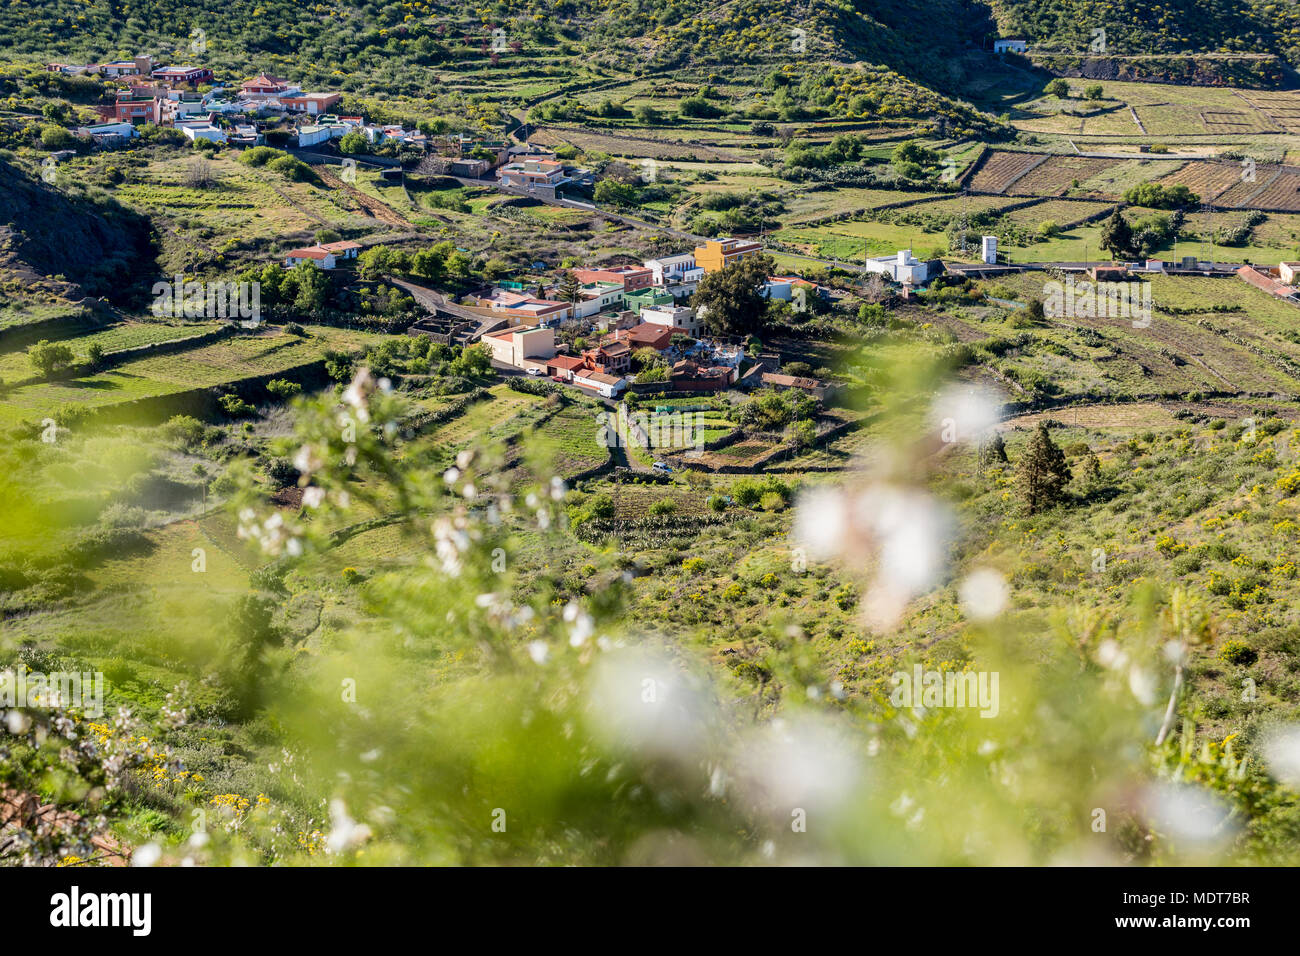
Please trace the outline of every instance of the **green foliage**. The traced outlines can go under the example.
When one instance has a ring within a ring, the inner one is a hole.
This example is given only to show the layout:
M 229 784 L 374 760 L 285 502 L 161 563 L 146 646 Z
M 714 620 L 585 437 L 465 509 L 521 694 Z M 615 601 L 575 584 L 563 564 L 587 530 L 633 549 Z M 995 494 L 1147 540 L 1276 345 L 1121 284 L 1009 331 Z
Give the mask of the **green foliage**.
M 708 273 L 701 279 L 691 303 L 697 310 L 704 309 L 704 323 L 712 333 L 720 335 L 744 335 L 759 331 L 764 327 L 767 302 L 759 290 L 776 268 L 769 257 L 760 255 L 734 262 L 723 269 Z
M 75 359 L 75 354 L 70 346 L 64 343 L 42 340 L 28 348 L 27 355 L 33 368 L 40 376 L 47 376 L 72 364 Z
M 1072 476 L 1063 452 L 1053 441 L 1045 423 L 1040 422 L 1027 443 L 1017 464 L 1017 488 L 1026 509 L 1031 514 L 1053 507 L 1065 499 L 1067 486 Z
M 1127 189 L 1124 194 L 1125 201 L 1133 205 L 1159 209 L 1173 209 L 1185 207 L 1199 202 L 1199 197 L 1183 184 L 1164 185 L 1152 182 L 1145 182 Z
M 299 383 L 283 379 L 276 378 L 267 382 L 266 389 L 274 396 L 282 400 L 286 400 L 295 396 L 301 393 L 302 387 Z

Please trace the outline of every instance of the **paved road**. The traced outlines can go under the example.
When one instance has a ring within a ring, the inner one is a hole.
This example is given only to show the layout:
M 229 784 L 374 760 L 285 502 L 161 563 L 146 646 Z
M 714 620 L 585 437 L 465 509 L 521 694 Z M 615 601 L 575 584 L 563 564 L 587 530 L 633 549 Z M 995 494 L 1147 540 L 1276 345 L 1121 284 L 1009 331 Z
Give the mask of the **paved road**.
M 432 289 L 390 276 L 386 276 L 387 281 L 407 291 L 421 305 L 430 311 L 443 312 L 480 325 L 489 322 L 493 323 L 500 320 L 491 320 L 462 306 L 449 302 L 444 295 Z

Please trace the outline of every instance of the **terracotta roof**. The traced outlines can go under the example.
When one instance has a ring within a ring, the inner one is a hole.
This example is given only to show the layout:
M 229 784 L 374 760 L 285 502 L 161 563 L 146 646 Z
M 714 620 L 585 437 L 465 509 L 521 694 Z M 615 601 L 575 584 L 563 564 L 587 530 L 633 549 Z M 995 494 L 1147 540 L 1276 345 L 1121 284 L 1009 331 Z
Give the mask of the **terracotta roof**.
M 812 378 L 791 376 L 779 373 L 764 373 L 761 380 L 766 384 L 777 385 L 811 390 L 822 387 L 822 383 Z
M 351 241 L 337 241 L 339 242 L 323 243 L 319 244 L 319 248 L 334 252 L 346 251 L 352 249 L 358 249 L 362 248 L 361 244 Z
M 320 247 L 311 247 L 292 250 L 284 254 L 286 258 L 313 259 L 324 259 L 330 254 L 329 251 Z

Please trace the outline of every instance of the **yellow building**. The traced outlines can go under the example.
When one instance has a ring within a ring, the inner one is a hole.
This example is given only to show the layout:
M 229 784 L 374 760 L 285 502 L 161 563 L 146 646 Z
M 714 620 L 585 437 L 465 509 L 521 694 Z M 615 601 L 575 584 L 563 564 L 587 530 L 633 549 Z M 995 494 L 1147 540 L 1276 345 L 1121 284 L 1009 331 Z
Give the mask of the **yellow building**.
M 696 265 L 707 273 L 718 271 L 735 262 L 758 255 L 761 251 L 761 244 L 727 237 L 706 240 L 704 245 L 696 247 L 694 252 Z

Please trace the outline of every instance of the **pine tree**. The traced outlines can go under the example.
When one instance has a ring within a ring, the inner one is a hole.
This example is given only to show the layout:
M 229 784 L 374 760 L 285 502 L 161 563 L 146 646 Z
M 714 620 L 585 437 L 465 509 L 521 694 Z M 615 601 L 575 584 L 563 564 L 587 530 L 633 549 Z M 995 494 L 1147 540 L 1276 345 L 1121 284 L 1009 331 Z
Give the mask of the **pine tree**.
M 1085 495 L 1097 489 L 1102 484 L 1102 475 L 1100 462 L 1095 453 L 1090 450 L 1082 463 L 1082 472 L 1079 477 L 1081 489 Z
M 1018 465 L 1017 484 L 1021 497 L 1029 513 L 1035 513 L 1058 503 L 1064 499 L 1066 487 L 1072 476 L 1063 451 L 1052 441 L 1045 423 L 1040 422 L 1034 434 L 1028 442 Z
M 566 270 L 560 274 L 560 281 L 557 288 L 557 295 L 560 301 L 575 305 L 581 298 L 581 283 L 573 272 Z
M 1008 459 L 1005 448 L 1005 444 L 999 431 L 995 431 L 979 443 L 978 450 L 977 466 L 978 474 L 982 475 L 986 467 L 990 467 L 996 463 L 1007 463 Z

